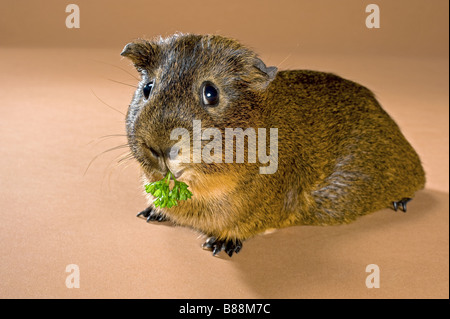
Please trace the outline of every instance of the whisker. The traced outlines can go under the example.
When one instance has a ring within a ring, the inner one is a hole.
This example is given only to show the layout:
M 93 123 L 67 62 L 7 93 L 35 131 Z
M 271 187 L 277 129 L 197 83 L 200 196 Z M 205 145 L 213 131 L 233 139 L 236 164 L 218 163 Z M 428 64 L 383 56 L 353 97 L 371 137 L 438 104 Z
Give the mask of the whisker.
M 130 151 L 129 153 L 125 155 L 125 156 L 118 160 L 118 164 L 120 165 L 122 163 L 128 161 L 126 160 L 130 160 L 134 158 L 133 154 Z
M 105 105 L 115 111 L 123 115 L 124 117 L 125 115 L 124 113 L 109 105 L 98 97 L 92 89 L 91 90 L 91 91 L 96 98 Z
M 105 154 L 106 153 L 116 150 L 124 148 L 128 148 L 129 146 L 129 144 L 127 143 L 122 145 L 116 146 L 114 147 L 106 150 L 95 156 L 89 163 L 83 175 L 84 177 L 85 175 L 92 164 L 98 157 Z
M 112 164 L 116 161 L 118 157 L 119 157 L 126 153 L 122 153 L 117 156 L 114 157 L 108 164 L 105 169 L 108 174 L 107 175 L 107 179 L 108 185 L 110 185 L 111 177 L 114 170 L 117 166 L 112 166 Z M 106 175 L 104 175 L 102 180 L 102 184 L 104 183 Z
M 116 156 L 114 158 L 106 167 L 106 172 L 107 174 L 103 176 L 102 181 L 102 186 L 106 181 L 109 187 L 110 187 L 111 183 L 111 177 L 116 170 L 120 167 L 120 169 L 119 173 L 121 173 L 130 166 L 134 162 L 130 160 L 133 158 L 132 154 L 130 151 L 123 153 Z M 113 162 L 117 160 L 119 157 L 122 157 L 117 164 L 118 165 L 112 166 Z M 123 161 L 126 160 L 128 161 Z
M 286 60 L 287 60 L 293 55 L 291 53 L 287 55 L 277 66 L 278 69 Z
M 129 167 L 130 167 L 131 163 L 132 164 L 134 163 L 131 161 L 127 161 L 129 162 L 125 162 L 125 165 L 122 165 L 121 168 L 121 172 Z
M 105 135 L 98 137 L 100 138 L 109 137 L 124 136 L 125 136 L 126 138 L 127 134 L 107 134 L 109 135 Z
M 118 160 L 116 168 L 117 167 L 121 167 L 121 171 L 122 171 L 128 168 L 131 164 L 135 163 L 137 162 L 133 161 L 134 157 L 131 153 L 130 151 L 129 153 L 124 156 L 120 159 Z
M 101 142 L 107 139 L 109 139 L 115 137 L 127 137 L 127 135 L 125 134 L 109 134 L 111 135 L 107 135 L 101 136 L 92 140 L 88 143 L 86 144 L 89 145 L 93 143 L 100 142 Z
M 119 66 L 106 62 L 97 60 L 92 60 L 98 63 L 106 64 L 107 65 L 112 66 L 121 70 L 133 77 L 135 79 L 139 81 L 141 80 L 133 74 L 127 70 Z
M 138 87 L 135 85 L 133 85 L 126 83 L 111 79 L 107 79 L 110 81 L 121 84 L 132 87 L 136 89 Z

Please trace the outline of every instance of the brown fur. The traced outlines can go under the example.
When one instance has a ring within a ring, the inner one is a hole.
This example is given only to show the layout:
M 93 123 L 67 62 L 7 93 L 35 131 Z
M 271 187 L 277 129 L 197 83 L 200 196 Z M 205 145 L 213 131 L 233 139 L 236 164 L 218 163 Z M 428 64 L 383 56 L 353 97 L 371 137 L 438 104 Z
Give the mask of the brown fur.
M 142 81 L 132 100 L 127 116 L 127 131 L 132 152 L 142 166 L 146 182 L 158 180 L 168 171 L 164 156 L 156 160 L 149 151 L 149 147 L 162 153 L 176 142 L 168 138 L 173 128 L 183 127 L 192 133 L 192 119 L 202 120 L 202 128 L 214 127 L 222 130 L 229 128 L 278 128 L 278 171 L 274 174 L 259 174 L 260 163 L 226 164 L 211 163 L 178 164 L 185 169 L 179 180 L 186 182 L 193 193 L 192 199 L 180 202 L 178 207 L 157 209 L 164 215 L 177 224 L 191 227 L 207 235 L 224 240 L 244 240 L 267 229 L 298 225 L 327 225 L 351 222 L 358 216 L 392 206 L 393 201 L 413 196 L 416 191 L 424 187 L 425 177 L 418 155 L 404 137 L 396 124 L 378 103 L 371 91 L 360 85 L 332 74 L 305 70 L 281 71 L 274 76 L 253 52 L 232 39 L 219 36 L 178 34 L 166 39 L 138 40 L 127 45 L 122 54 L 130 59 L 141 73 Z M 200 87 L 204 81 L 212 81 L 220 90 L 220 105 L 207 109 L 200 102 Z M 142 87 L 151 79 L 155 79 L 155 84 L 149 101 L 143 100 Z

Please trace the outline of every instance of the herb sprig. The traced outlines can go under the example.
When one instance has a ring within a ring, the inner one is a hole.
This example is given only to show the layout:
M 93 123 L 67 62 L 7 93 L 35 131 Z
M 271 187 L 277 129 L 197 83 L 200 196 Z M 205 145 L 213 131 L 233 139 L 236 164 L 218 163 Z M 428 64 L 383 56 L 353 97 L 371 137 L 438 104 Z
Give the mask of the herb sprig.
M 193 195 L 192 192 L 187 189 L 188 185 L 183 182 L 177 181 L 171 172 L 169 171 L 165 177 L 161 180 L 145 185 L 146 192 L 152 194 L 156 198 L 153 202 L 154 206 L 163 208 L 166 207 L 170 208 L 178 205 L 177 201 L 190 199 Z M 170 189 L 169 185 L 172 178 L 174 181 L 174 185 L 172 189 Z

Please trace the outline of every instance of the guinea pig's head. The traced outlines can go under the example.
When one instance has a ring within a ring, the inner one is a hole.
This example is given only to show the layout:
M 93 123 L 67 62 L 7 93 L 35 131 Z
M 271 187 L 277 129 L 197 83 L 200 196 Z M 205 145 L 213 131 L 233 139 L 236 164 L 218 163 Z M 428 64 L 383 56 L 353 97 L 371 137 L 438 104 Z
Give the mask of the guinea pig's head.
M 278 69 L 274 67 L 266 67 L 256 54 L 232 39 L 214 35 L 176 34 L 165 39 L 160 38 L 149 41 L 140 39 L 126 45 L 121 55 L 131 60 L 141 76 L 141 80 L 130 104 L 126 118 L 126 126 L 128 139 L 133 155 L 141 165 L 149 181 L 161 179 L 170 170 L 176 178 L 191 185 L 203 177 L 213 174 L 222 174 L 226 171 L 230 172 L 230 164 L 225 164 L 224 153 L 221 160 L 207 161 L 202 157 L 200 162 L 195 155 L 195 143 L 200 143 L 203 148 L 209 141 L 209 136 L 195 136 L 195 125 L 200 125 L 202 130 L 213 128 L 221 132 L 223 142 L 225 128 L 260 128 L 263 115 L 262 103 L 266 97 L 267 87 L 274 78 Z M 185 132 L 190 140 L 186 148 L 180 147 L 180 136 L 175 136 L 177 131 Z M 222 151 L 226 150 L 222 142 Z M 200 137 L 201 141 L 194 141 Z

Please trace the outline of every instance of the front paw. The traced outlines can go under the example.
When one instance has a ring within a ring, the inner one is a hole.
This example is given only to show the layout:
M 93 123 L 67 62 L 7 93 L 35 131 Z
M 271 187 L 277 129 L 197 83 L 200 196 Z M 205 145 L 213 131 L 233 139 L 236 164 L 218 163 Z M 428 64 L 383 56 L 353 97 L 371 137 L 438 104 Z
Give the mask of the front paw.
M 203 249 L 209 250 L 213 252 L 213 256 L 217 255 L 220 251 L 224 251 L 231 257 L 235 252 L 237 255 L 242 248 L 242 241 L 237 239 L 235 240 L 217 240 L 216 237 L 209 237 L 202 246 Z
M 154 221 L 162 222 L 164 221 L 168 221 L 168 218 L 162 214 L 158 212 L 156 212 L 154 208 L 151 205 L 144 210 L 138 213 L 137 216 L 137 217 L 144 216 L 147 220 L 147 222 Z

